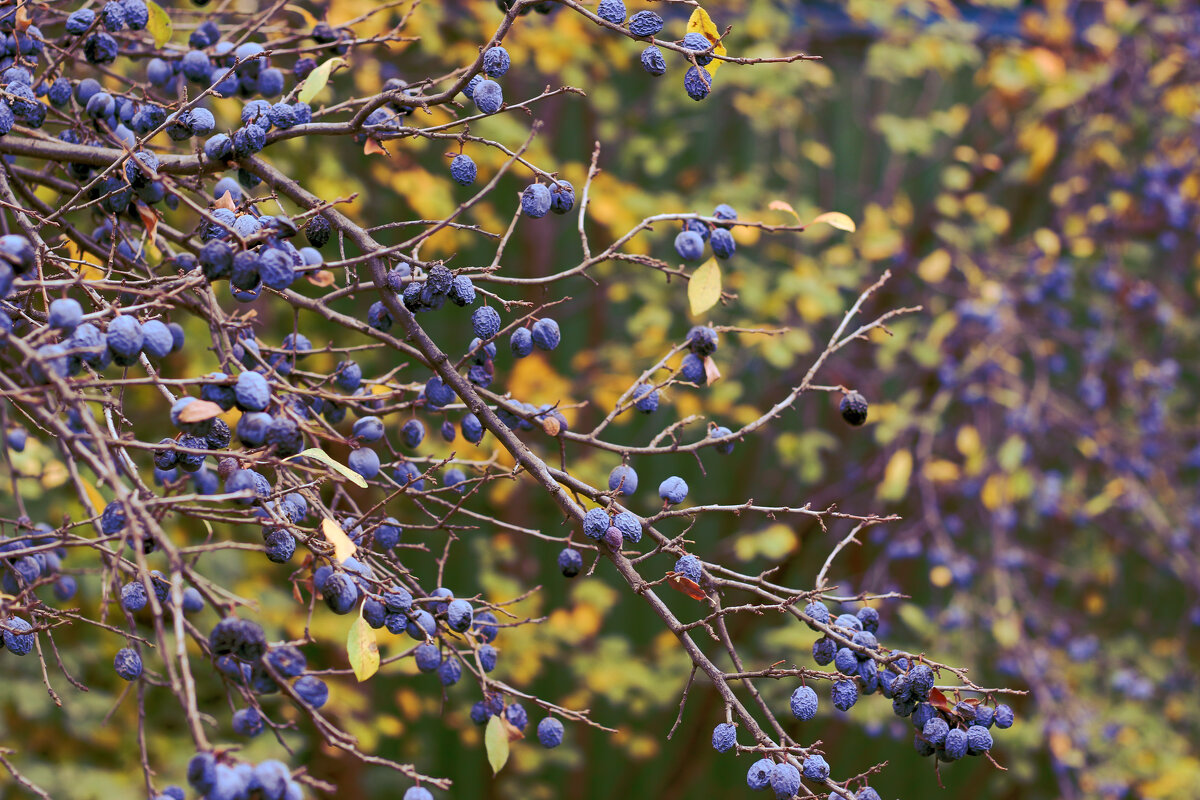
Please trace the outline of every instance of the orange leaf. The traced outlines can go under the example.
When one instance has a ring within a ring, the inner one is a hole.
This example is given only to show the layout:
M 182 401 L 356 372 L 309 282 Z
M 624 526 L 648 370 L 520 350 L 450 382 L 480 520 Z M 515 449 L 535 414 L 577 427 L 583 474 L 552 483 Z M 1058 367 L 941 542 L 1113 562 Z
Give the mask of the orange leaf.
M 364 154 L 367 155 L 377 154 L 390 155 L 380 142 L 373 137 L 368 137 L 364 145 Z
M 334 284 L 334 276 L 332 272 L 327 270 L 320 270 L 307 274 L 307 280 L 313 285 L 324 288 Z
M 322 532 L 327 541 L 334 547 L 335 557 L 339 562 L 343 562 L 354 554 L 356 547 L 336 521 L 328 518 L 322 520 Z
M 698 601 L 707 601 L 708 598 L 705 592 L 695 582 L 679 573 L 672 572 L 668 572 L 666 577 L 669 585 L 676 590 Z
M 184 407 L 178 416 L 181 422 L 190 423 L 200 422 L 206 420 L 214 418 L 223 413 L 221 407 L 215 403 L 203 400 L 196 400 Z
M 706 378 L 706 385 L 712 385 L 721 378 L 721 373 L 715 362 L 710 355 L 704 358 L 704 366 Z
M 931 705 L 940 710 L 952 714 L 953 708 L 943 693 L 939 690 L 935 689 L 931 689 L 928 700 Z
M 800 223 L 800 218 L 798 214 L 791 205 L 786 202 L 778 200 L 774 200 L 769 204 L 768 208 L 772 210 L 777 210 L 784 211 L 791 214 Z
M 226 191 L 214 204 L 214 209 L 223 208 L 232 211 L 236 211 L 236 205 L 232 198 L 231 191 Z
M 137 213 L 147 232 L 150 243 L 155 240 L 157 226 L 159 219 L 157 213 L 141 200 L 136 203 Z

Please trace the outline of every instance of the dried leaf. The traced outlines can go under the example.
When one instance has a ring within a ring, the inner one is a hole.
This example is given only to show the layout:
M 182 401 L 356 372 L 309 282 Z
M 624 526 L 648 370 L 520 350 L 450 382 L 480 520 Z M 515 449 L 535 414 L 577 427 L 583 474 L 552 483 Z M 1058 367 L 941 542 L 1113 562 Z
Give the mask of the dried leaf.
M 935 688 L 930 690 L 928 701 L 931 705 L 940 710 L 949 713 L 953 712 L 953 708 L 943 693 L 939 690 Z
M 322 532 L 326 540 L 334 547 L 335 557 L 339 562 L 343 562 L 354 554 L 356 547 L 337 522 L 326 517 L 322 522 Z
M 183 408 L 178 415 L 180 421 L 186 423 L 195 423 L 214 418 L 223 413 L 221 407 L 215 403 L 203 400 L 195 400 Z
M 485 734 L 485 743 L 488 759 L 494 774 L 498 773 L 506 763 L 509 753 L 509 738 L 504 726 L 504 722 L 500 716 L 492 716 L 488 722 Z
M 799 215 L 789 203 L 779 200 L 775 200 L 769 204 L 768 208 L 772 210 L 777 210 L 784 211 L 791 214 L 799 224 L 800 220 Z
M 720 380 L 721 374 L 719 369 L 711 356 L 704 357 L 704 366 L 706 378 L 706 385 L 711 385 Z
M 367 488 L 368 484 L 357 472 L 338 462 L 326 453 L 318 448 L 309 448 L 285 460 L 302 457 L 312 458 L 325 464 L 361 488 Z
M 29 14 L 27 5 L 23 4 L 17 10 L 15 21 L 15 29 L 19 32 L 24 33 L 32 23 L 32 19 Z
M 668 572 L 666 577 L 668 585 L 680 592 L 698 601 L 708 601 L 707 595 L 695 582 L 679 573 L 672 572 Z
M 721 274 L 720 267 L 715 258 L 711 258 L 693 272 L 688 288 L 688 296 L 692 315 L 698 316 L 714 306 L 720 300 L 721 292 Z
M 695 32 L 703 34 L 714 45 L 713 52 L 718 55 L 726 55 L 727 50 L 720 42 L 720 32 L 708 14 L 703 8 L 697 7 L 692 13 L 687 26 L 687 32 Z M 723 62 L 714 59 L 705 68 L 713 77 Z
M 149 14 L 146 29 L 153 36 L 155 47 L 160 48 L 173 37 L 173 24 L 167 12 L 152 0 L 147 0 L 146 4 Z
M 299 102 L 310 103 L 327 84 L 334 68 L 346 62 L 339 57 L 334 57 L 317 66 L 306 78 L 298 95 Z
M 308 281 L 313 285 L 324 288 L 330 286 L 334 283 L 335 278 L 332 272 L 328 270 L 317 270 L 319 271 L 308 273 L 306 276 Z
M 362 682 L 368 679 L 378 671 L 380 664 L 380 656 L 377 642 L 376 631 L 360 616 L 355 619 L 350 629 L 347 639 L 347 652 L 351 666 L 358 681 Z
M 499 717 L 502 721 L 507 737 L 510 742 L 524 739 L 524 733 L 514 725 L 504 716 Z
M 810 224 L 826 223 L 835 228 L 852 233 L 856 231 L 856 224 L 849 216 L 841 212 L 831 212 L 820 213 Z
M 147 232 L 149 242 L 153 242 L 155 238 L 157 226 L 159 219 L 157 213 L 146 204 L 139 200 L 136 204 L 136 209 L 140 219 Z
M 230 191 L 226 191 L 223 195 L 214 202 L 214 209 L 226 209 L 232 211 L 236 211 L 236 204 L 233 199 Z
M 381 154 L 390 156 L 389 152 L 378 140 L 373 137 L 368 137 L 364 144 L 364 154 L 366 155 Z

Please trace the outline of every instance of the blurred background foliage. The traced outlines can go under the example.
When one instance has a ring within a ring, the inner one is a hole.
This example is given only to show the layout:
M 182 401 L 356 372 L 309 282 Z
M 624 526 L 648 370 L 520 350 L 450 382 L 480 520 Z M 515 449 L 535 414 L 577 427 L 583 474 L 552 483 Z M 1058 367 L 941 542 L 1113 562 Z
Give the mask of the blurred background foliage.
M 835 356 L 817 382 L 857 388 L 872 402 L 867 427 L 851 430 L 838 419 L 835 397 L 816 392 L 728 457 L 658 459 L 633 460 L 646 488 L 632 506 L 650 513 L 655 483 L 670 473 L 684 476 L 697 503 L 791 504 L 900 515 L 841 556 L 832 573 L 840 592 L 901 590 L 912 599 L 884 602 L 880 641 L 967 667 L 978 684 L 1029 689 L 994 753 L 1007 772 L 974 758 L 936 772 L 912 751 L 911 726 L 876 696 L 808 723 L 783 722 L 803 742 L 820 739 L 838 778 L 887 760 L 873 784 L 884 797 L 1193 798 L 1200 779 L 1196 627 L 1200 573 L 1197 424 L 1197 115 L 1200 105 L 1200 11 L 1190 2 L 969 3 L 875 0 L 806 4 L 768 0 L 714 0 L 705 5 L 737 57 L 813 52 L 821 62 L 722 68 L 705 103 L 685 96 L 678 59 L 659 80 L 638 68 L 638 44 L 602 33 L 568 11 L 522 17 L 505 42 L 514 62 L 504 86 L 509 103 L 564 84 L 584 89 L 535 106 L 544 125 L 527 156 L 582 187 L 595 140 L 603 143 L 587 216 L 589 236 L 607 243 L 647 215 L 734 205 L 743 219 L 791 222 L 768 204 L 783 199 L 804 219 L 834 208 L 859 222 L 854 235 L 827 228 L 772 237 L 737 228 L 738 251 L 724 273 L 735 300 L 708 313 L 711 323 L 787 332 L 728 335 L 716 357 L 725 377 L 709 390 L 674 389 L 655 418 L 621 418 L 620 441 L 644 443 L 667 422 L 697 413 L 731 426 L 753 420 L 797 384 L 856 294 L 890 268 L 894 276 L 865 313 L 918 304 L 924 308 Z M 557 751 L 523 743 L 495 781 L 467 713 L 478 690 L 465 682 L 443 694 L 435 679 L 394 664 L 362 687 L 337 677 L 328 709 L 370 749 L 456 780 L 452 797 L 577 798 L 743 796 L 748 761 L 711 752 L 708 735 L 724 713 L 707 684 L 694 687 L 676 737 L 666 741 L 690 665 L 673 638 L 601 563 L 593 576 L 565 582 L 554 567 L 557 545 L 488 528 L 463 533 L 444 585 L 501 601 L 544 586 L 516 608 L 546 622 L 503 632 L 498 676 L 557 703 L 591 710 L 616 736 L 573 725 Z M 564 347 L 505 366 L 508 390 L 525 402 L 585 403 L 566 413 L 576 430 L 593 426 L 634 378 L 694 325 L 683 284 L 629 263 L 609 263 L 561 286 Z M 55 636 L 70 670 L 94 688 L 53 707 L 33 661 L 7 662 L 0 686 L 1 745 L 19 747 L 22 771 L 60 798 L 137 795 L 136 705 L 111 674 L 112 638 L 77 625 Z M 389 156 L 366 156 L 349 140 L 290 139 L 267 155 L 326 198 L 356 196 L 348 210 L 368 223 L 444 216 L 471 193 L 449 181 L 446 142 L 392 141 Z M 491 0 L 447 0 L 420 5 L 406 30 L 421 41 L 357 54 L 319 101 L 375 92 L 391 76 L 413 80 L 469 64 L 502 16 Z M 747 571 L 777 568 L 778 582 L 807 587 L 846 526 L 731 516 L 702 518 L 690 531 L 696 554 Z M 257 599 L 270 634 L 302 636 L 287 568 L 226 553 L 215 567 L 241 595 Z M 572 219 L 522 220 L 501 262 L 509 275 L 539 276 L 576 264 L 582 255 Z M 340 784 L 342 797 L 394 796 L 395 774 L 363 769 L 303 731 L 286 736 L 314 775 Z M 810 666 L 811 631 L 752 616 L 730 625 L 748 669 L 781 661 Z M 553 506 L 529 482 L 498 480 L 471 501 L 478 509 L 553 535 L 566 533 Z M 148 687 L 146 728 L 154 765 L 178 782 L 190 750 L 177 714 Z M 48 489 L 29 508 L 50 522 L 80 511 L 52 489 L 66 479 L 55 452 L 33 442 L 16 460 Z M 444 230 L 421 250 L 456 267 L 490 263 L 493 246 L 472 232 Z M 345 620 L 317 610 L 309 660 L 345 669 Z M 467 220 L 502 232 L 528 175 L 512 175 Z M 514 146 L 526 138 L 531 118 L 509 113 L 477 122 L 470 132 Z M 572 472 L 599 485 L 618 458 L 569 448 Z M 452 314 L 427 321 L 445 350 L 463 352 L 472 334 Z M 294 322 L 267 303 L 254 306 L 259 338 L 275 345 Z M 627 250 L 674 260 L 672 225 L 635 237 Z M 504 454 L 429 438 L 426 453 L 511 463 Z M 362 0 L 339 0 L 309 11 L 339 23 L 363 12 Z M 681 35 L 689 8 L 632 1 L 668 17 L 667 34 Z M 467 145 L 485 179 L 505 160 L 499 151 Z M 368 375 L 396 367 L 392 354 L 374 350 L 358 359 Z M 227 722 L 219 683 L 204 676 L 205 704 Z M 319 346 L 338 332 L 304 316 L 298 325 Z M 171 357 L 197 376 L 213 367 L 201 351 Z M 405 538 L 440 553 L 445 534 L 413 529 Z M 790 684 L 762 687 L 784 721 Z M 84 609 L 101 603 L 97 576 L 81 579 Z M 416 572 L 432 569 L 433 555 L 414 548 L 403 559 Z M 253 760 L 279 751 L 265 735 L 247 746 Z M 687 621 L 699 607 L 673 592 L 666 600 Z M 355 30 L 366 36 L 398 21 L 385 13 Z M 545 301 L 543 289 L 519 286 L 505 298 Z M 217 531 L 216 536 L 258 542 L 258 530 Z M 384 657 L 406 645 L 381 631 Z M 418 119 L 433 125 L 451 118 L 438 109 Z M 671 567 L 662 556 L 646 564 L 649 575 Z M 232 120 L 234 101 L 217 101 L 217 112 Z M 180 542 L 206 534 L 178 524 Z M 388 512 L 418 522 L 403 501 Z

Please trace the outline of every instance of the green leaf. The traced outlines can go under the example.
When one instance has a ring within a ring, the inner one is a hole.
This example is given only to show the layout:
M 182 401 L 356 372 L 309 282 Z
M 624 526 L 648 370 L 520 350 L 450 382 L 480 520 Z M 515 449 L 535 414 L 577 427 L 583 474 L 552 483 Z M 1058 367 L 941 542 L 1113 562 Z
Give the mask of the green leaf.
M 494 716 L 489 719 L 486 729 L 485 742 L 488 759 L 495 775 L 504 767 L 509 755 L 509 738 L 500 716 Z
M 361 488 L 367 488 L 368 484 L 359 473 L 340 463 L 319 448 L 309 448 L 285 460 L 303 457 L 308 457 L 326 464 L 353 483 Z
M 326 61 L 315 68 L 304 81 L 303 86 L 298 95 L 298 100 L 303 103 L 310 103 L 327 84 L 333 69 L 346 61 L 338 56 Z
M 160 48 L 173 37 L 173 25 L 167 12 L 152 0 L 147 0 L 146 4 L 149 14 L 146 28 L 154 38 L 155 47 Z
M 720 267 L 715 258 L 711 258 L 693 272 L 688 288 L 688 296 L 692 315 L 697 316 L 711 308 L 719 301 L 721 294 L 721 274 Z
M 347 651 L 350 663 L 358 682 L 366 681 L 378 671 L 380 664 L 380 656 L 377 643 L 376 632 L 360 615 L 355 620 L 350 629 L 347 639 Z

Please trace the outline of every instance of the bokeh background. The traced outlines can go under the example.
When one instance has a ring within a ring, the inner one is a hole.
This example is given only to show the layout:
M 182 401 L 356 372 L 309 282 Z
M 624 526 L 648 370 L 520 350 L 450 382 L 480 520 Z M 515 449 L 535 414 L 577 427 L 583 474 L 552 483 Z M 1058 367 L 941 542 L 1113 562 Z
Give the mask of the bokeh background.
M 1198 605 L 1197 240 L 1200 13 L 1193 2 L 952 3 L 866 0 L 832 3 L 713 0 L 705 4 L 734 56 L 816 53 L 820 62 L 722 67 L 706 102 L 685 96 L 678 59 L 659 80 L 639 69 L 637 43 L 600 32 L 569 12 L 522 17 L 505 43 L 515 63 L 504 84 L 510 102 L 562 84 L 584 89 L 536 106 L 544 127 L 529 151 L 532 160 L 581 186 L 596 139 L 603 171 L 592 186 L 588 230 L 597 242 L 616 237 L 647 215 L 735 206 L 744 219 L 791 222 L 771 201 L 788 202 L 803 220 L 836 209 L 858 221 L 853 235 L 829 228 L 768 237 L 741 228 L 724 283 L 738 298 L 706 315 L 713 323 L 787 332 L 728 336 L 716 357 L 725 377 L 711 389 L 670 391 L 663 416 L 625 420 L 619 436 L 642 443 L 667 421 L 700 412 L 729 425 L 754 419 L 798 382 L 856 294 L 890 268 L 894 277 L 866 310 L 923 306 L 831 360 L 817 381 L 860 389 L 872 404 L 865 428 L 845 427 L 830 395 L 808 395 L 774 427 L 700 469 L 690 456 L 633 462 L 648 488 L 670 473 L 687 479 L 695 502 L 801 504 L 899 516 L 840 557 L 831 575 L 844 591 L 901 591 L 910 598 L 882 603 L 881 641 L 969 668 L 976 683 L 1025 689 L 1014 728 L 997 736 L 1000 770 L 976 758 L 934 769 L 913 752 L 911 728 L 879 696 L 799 724 L 785 712 L 790 683 L 762 687 L 793 736 L 822 741 L 836 778 L 887 760 L 873 784 L 885 798 L 1186 798 L 1200 785 L 1200 692 L 1196 673 Z M 542 585 L 519 609 L 545 623 L 504 631 L 498 675 L 559 704 L 588 708 L 615 736 L 573 725 L 557 751 L 522 742 L 495 780 L 468 712 L 478 690 L 461 683 L 444 696 L 435 679 L 395 665 L 362 686 L 335 679 L 329 710 L 370 749 L 456 780 L 451 796 L 532 800 L 743 796 L 748 760 L 714 754 L 707 740 L 724 712 L 707 684 L 694 686 L 678 733 L 666 741 L 690 664 L 674 640 L 606 565 L 568 583 L 555 570 L 556 545 L 486 529 L 464 537 L 446 571 L 445 585 L 502 600 Z M 596 423 L 631 380 L 694 325 L 682 283 L 625 262 L 559 286 L 563 347 L 510 365 L 507 388 L 526 402 L 589 402 L 567 414 L 577 428 Z M 110 673 L 115 642 L 79 625 L 56 637 L 69 665 L 94 691 L 70 692 L 61 710 L 47 700 L 36 663 L 4 661 L 0 693 L 0 745 L 16 747 L 20 769 L 59 798 L 112 798 L 139 793 L 136 705 Z M 449 180 L 445 143 L 393 142 L 390 156 L 367 156 L 351 141 L 290 139 L 267 154 L 326 198 L 359 193 L 351 213 L 369 223 L 445 216 L 467 195 Z M 490 0 L 448 0 L 421 5 L 408 24 L 420 43 L 363 52 L 333 81 L 337 97 L 376 91 L 390 76 L 413 80 L 470 63 L 502 15 Z M 845 526 L 734 516 L 702 519 L 692 530 L 697 554 L 748 571 L 778 567 L 780 582 L 808 587 Z M 290 568 L 229 555 L 212 563 L 238 593 L 257 599 L 271 634 L 299 636 L 305 621 L 291 598 Z M 502 262 L 511 275 L 547 275 L 581 258 L 573 223 L 523 220 Z M 810 664 L 811 631 L 758 617 L 733 620 L 731 631 L 748 665 Z M 296 759 L 355 799 L 396 796 L 395 773 L 368 769 L 318 744 L 302 722 Z M 559 513 L 530 483 L 499 480 L 473 501 L 476 508 L 551 533 L 564 533 Z M 180 782 L 190 747 L 170 697 L 147 695 L 147 736 L 159 774 Z M 56 450 L 32 443 L 17 462 L 43 480 L 27 497 L 32 517 L 53 521 L 74 512 Z M 459 266 L 489 263 L 489 243 L 469 233 L 446 231 L 421 251 Z M 308 660 L 344 667 L 345 620 L 317 613 Z M 501 231 L 528 176 L 512 175 L 469 221 Z M 529 132 L 529 117 L 506 114 L 474 125 L 471 132 L 516 146 Z M 453 315 L 429 315 L 430 332 L 452 352 L 472 336 Z M 670 259 L 674 227 L 660 226 L 627 249 Z M 255 323 L 264 339 L 291 330 L 291 315 L 264 302 Z M 572 470 L 598 484 L 617 461 L 575 450 Z M 690 8 L 630 1 L 630 11 L 654 7 L 681 36 Z M 358 16 L 367 3 L 337 0 L 326 11 L 334 23 Z M 203 374 L 211 354 L 174 355 L 174 369 Z M 98 576 L 81 576 L 80 602 L 93 612 L 99 603 Z M 201 683 L 208 707 L 228 724 L 219 682 Z M 470 146 L 482 175 L 495 173 L 503 154 Z M 246 746 L 251 760 L 280 755 L 266 735 Z M 339 335 L 312 318 L 303 329 L 316 343 Z M 386 352 L 359 359 L 368 373 L 393 367 Z M 673 594 L 667 601 L 687 620 L 698 613 L 691 600 Z M 356 31 L 382 30 L 399 17 L 382 13 Z M 413 551 L 405 564 L 428 571 L 433 556 Z M 403 502 L 388 510 L 404 522 L 417 518 Z M 176 521 L 181 542 L 204 532 Z M 384 656 L 406 645 L 382 633 Z M 507 295 L 536 302 L 547 296 L 533 289 Z M 463 448 L 460 457 L 487 459 L 493 451 Z M 24 797 L 15 786 L 0 784 L 0 798 Z M 250 528 L 220 534 L 255 542 Z M 429 454 L 453 449 L 430 437 Z

